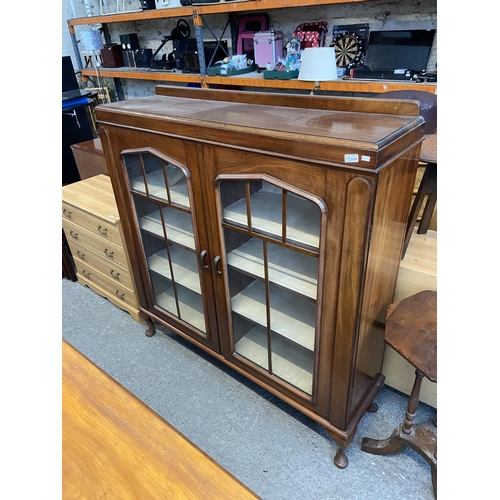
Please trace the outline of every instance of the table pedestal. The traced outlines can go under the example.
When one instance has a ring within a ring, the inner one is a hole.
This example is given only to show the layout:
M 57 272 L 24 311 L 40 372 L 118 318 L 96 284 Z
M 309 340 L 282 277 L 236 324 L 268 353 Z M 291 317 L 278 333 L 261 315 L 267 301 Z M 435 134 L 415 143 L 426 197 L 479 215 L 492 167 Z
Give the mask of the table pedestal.
M 416 376 L 413 388 L 410 397 L 404 422 L 397 428 L 389 438 L 381 440 L 377 440 L 365 437 L 362 441 L 361 450 L 368 453 L 380 455 L 392 454 L 401 450 L 407 447 L 411 448 L 422 456 L 431 467 L 432 482 L 435 496 L 437 496 L 437 422 L 435 418 L 418 424 L 413 424 L 413 420 L 418 406 L 421 383 L 424 375 L 418 370 L 416 370 Z

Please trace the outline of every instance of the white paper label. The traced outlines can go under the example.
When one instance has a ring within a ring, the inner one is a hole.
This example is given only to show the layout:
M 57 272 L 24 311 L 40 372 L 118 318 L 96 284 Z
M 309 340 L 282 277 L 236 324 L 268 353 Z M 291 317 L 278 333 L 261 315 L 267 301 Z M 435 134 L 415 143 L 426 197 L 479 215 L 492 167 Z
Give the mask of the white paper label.
M 358 154 L 345 154 L 344 157 L 344 161 L 347 163 L 358 162 L 359 160 Z
M 370 157 L 368 156 L 362 155 L 361 160 L 367 162 L 371 161 L 370 160 Z

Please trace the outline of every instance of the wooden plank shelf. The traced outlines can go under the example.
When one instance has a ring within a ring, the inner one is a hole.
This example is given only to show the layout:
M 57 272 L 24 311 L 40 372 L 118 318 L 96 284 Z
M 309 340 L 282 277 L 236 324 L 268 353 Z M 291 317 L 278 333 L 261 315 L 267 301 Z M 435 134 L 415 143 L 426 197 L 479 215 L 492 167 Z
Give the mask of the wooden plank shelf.
M 233 86 L 267 88 L 274 88 L 312 91 L 315 87 L 315 82 L 301 81 L 297 79 L 285 80 L 265 79 L 262 73 L 248 73 L 243 76 L 231 76 L 227 77 L 215 76 L 203 76 L 199 74 L 186 74 L 179 72 L 164 71 L 130 68 L 105 69 L 101 68 L 99 72 L 100 77 L 105 77 L 183 83 L 199 83 L 203 88 L 212 85 Z M 346 77 L 337 80 L 319 83 L 319 90 L 335 92 L 380 93 L 398 90 L 416 90 L 435 94 L 437 89 L 437 83 L 412 82 L 400 80 L 375 80 L 353 79 Z M 81 73 L 83 78 L 90 77 L 96 78 L 97 74 L 95 69 L 83 69 Z
M 300 7 L 349 3 L 361 3 L 375 0 L 257 0 L 241 1 L 232 2 L 224 1 L 218 3 L 193 5 L 185 7 L 149 10 L 124 13 L 120 13 L 80 18 L 74 18 L 67 21 L 69 26 L 96 24 L 105 24 L 121 22 L 171 18 L 192 16 L 196 22 L 200 15 L 211 14 L 215 14 L 248 11 L 265 10 Z
M 192 228 L 191 214 L 167 207 L 163 207 L 166 231 L 169 241 L 176 243 L 190 250 L 195 251 L 195 243 Z M 142 229 L 163 239 L 164 235 L 159 211 L 140 218 L 139 224 Z
M 197 262 L 195 254 L 179 246 L 171 245 L 169 249 L 170 253 L 173 273 L 175 282 L 201 295 L 201 289 L 200 280 Z M 155 272 L 170 279 L 171 277 L 168 254 L 166 248 L 157 253 L 147 259 L 149 268 Z
M 297 345 L 291 347 L 289 342 L 285 339 L 277 335 L 273 335 L 271 341 L 272 363 L 272 373 L 308 394 L 312 393 L 313 356 L 312 352 L 297 348 Z M 268 357 L 267 334 L 265 329 L 259 326 L 256 326 L 236 343 L 235 348 L 235 352 L 260 366 L 268 371 Z
M 317 290 L 318 262 L 317 258 L 276 245 L 267 243 L 267 251 L 269 282 L 312 301 L 316 301 Z M 256 278 L 265 279 L 263 247 L 263 242 L 257 238 L 253 238 L 227 255 L 227 261 L 228 265 L 239 271 Z
M 177 205 L 189 210 L 190 206 L 187 184 L 187 180 L 182 171 L 175 167 L 167 167 L 167 172 L 171 203 Z M 161 200 L 168 204 L 168 199 L 163 171 L 157 170 L 146 175 L 148 191 L 150 196 Z M 146 190 L 142 176 L 130 179 L 131 189 L 146 196 Z
M 172 71 L 149 70 L 145 68 L 128 68 L 126 67 L 114 69 L 109 69 L 100 67 L 99 76 L 103 77 L 155 81 L 167 81 L 181 83 L 200 83 L 201 79 L 200 74 L 187 73 L 183 73 L 179 71 L 171 72 Z M 86 81 L 87 77 L 96 78 L 97 76 L 97 71 L 93 68 L 81 69 L 82 80 Z
M 180 319 L 195 327 L 202 332 L 206 334 L 205 319 L 201 295 L 197 294 L 194 292 L 177 284 L 176 288 L 177 292 L 180 312 Z M 170 288 L 156 297 L 156 304 L 177 317 L 177 310 L 174 291 Z
M 288 196 L 287 203 L 286 243 L 293 244 L 310 249 L 317 252 L 319 245 L 319 237 L 321 216 L 319 207 L 313 202 L 309 200 Z M 282 218 L 282 194 L 261 191 L 253 194 L 250 199 L 252 231 L 281 241 L 283 229 Z M 247 228 L 247 208 L 245 199 L 241 199 L 223 210 L 224 223 L 233 224 L 237 227 Z
M 313 351 L 315 334 L 315 304 L 291 294 L 270 286 L 270 302 L 271 330 L 305 348 Z M 231 299 L 232 310 L 238 314 L 263 327 L 267 327 L 266 310 L 266 296 L 264 282 L 255 281 L 245 289 Z
M 337 80 L 324 82 L 319 82 L 319 91 L 346 92 L 381 93 L 385 92 L 399 90 L 416 90 L 423 91 L 435 94 L 437 87 L 437 83 L 412 82 L 400 80 L 376 80 L 354 79 L 347 77 L 342 77 Z M 248 73 L 243 76 L 231 76 L 227 77 L 215 76 L 205 76 L 204 83 L 208 85 L 217 85 L 238 86 L 268 88 L 281 88 L 299 90 L 312 90 L 316 87 L 315 82 L 309 82 L 296 79 L 287 80 L 265 79 L 262 73 Z

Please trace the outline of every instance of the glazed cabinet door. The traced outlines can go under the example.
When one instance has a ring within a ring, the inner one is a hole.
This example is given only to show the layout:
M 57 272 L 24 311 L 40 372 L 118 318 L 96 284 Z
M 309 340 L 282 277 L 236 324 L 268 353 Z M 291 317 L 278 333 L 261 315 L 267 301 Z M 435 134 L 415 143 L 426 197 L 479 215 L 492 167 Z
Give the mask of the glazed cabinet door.
M 325 205 L 319 197 L 268 175 L 232 176 L 218 176 L 218 199 L 223 247 L 223 259 L 226 265 L 226 283 L 229 313 L 230 351 L 232 357 L 256 369 L 300 398 L 311 400 L 314 392 L 314 375 L 318 357 L 319 310 L 318 305 L 322 242 L 321 234 L 325 224 Z
M 206 268 L 207 250 L 201 242 L 194 214 L 194 201 L 192 182 L 192 173 L 187 166 L 152 148 L 138 149 L 122 151 L 121 157 L 130 188 L 130 192 L 141 241 L 149 283 L 149 298 L 148 310 L 157 316 L 165 318 L 178 329 L 215 350 L 219 352 L 218 337 L 215 328 L 210 327 L 211 316 L 209 312 L 211 295 L 208 299 L 204 291 L 211 288 L 210 282 L 206 283 L 207 276 L 202 274 Z

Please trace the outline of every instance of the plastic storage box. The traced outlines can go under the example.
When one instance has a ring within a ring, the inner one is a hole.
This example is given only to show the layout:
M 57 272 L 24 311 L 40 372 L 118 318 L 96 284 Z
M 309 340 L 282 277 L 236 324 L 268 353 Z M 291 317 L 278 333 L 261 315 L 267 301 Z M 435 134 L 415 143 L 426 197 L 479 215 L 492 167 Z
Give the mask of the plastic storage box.
M 268 63 L 275 64 L 279 58 L 283 57 L 283 32 L 271 30 L 269 31 L 262 31 L 254 33 L 253 41 L 254 43 L 255 65 L 260 68 L 265 68 Z

